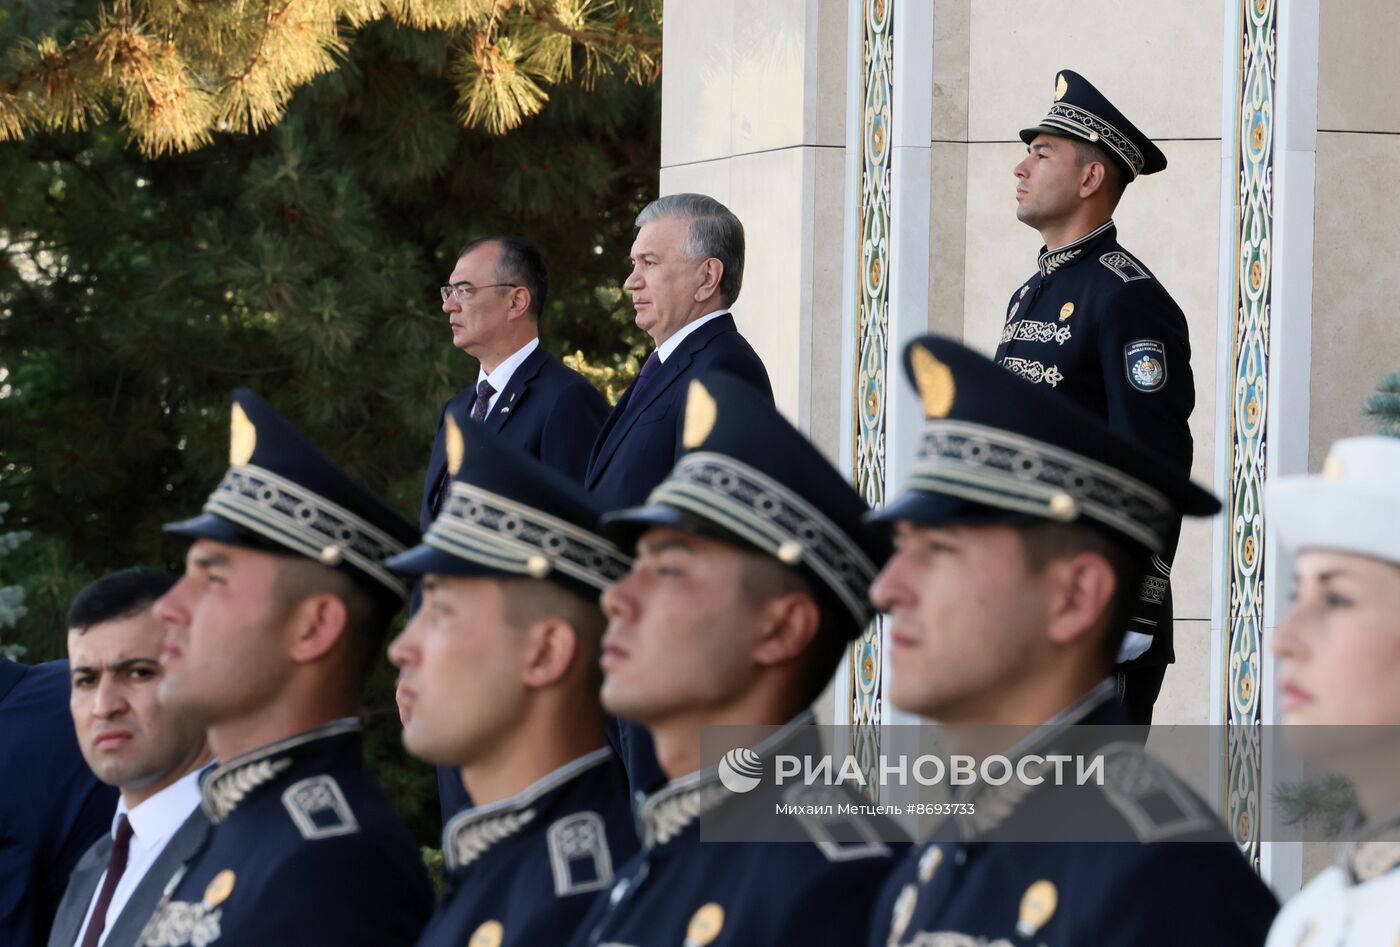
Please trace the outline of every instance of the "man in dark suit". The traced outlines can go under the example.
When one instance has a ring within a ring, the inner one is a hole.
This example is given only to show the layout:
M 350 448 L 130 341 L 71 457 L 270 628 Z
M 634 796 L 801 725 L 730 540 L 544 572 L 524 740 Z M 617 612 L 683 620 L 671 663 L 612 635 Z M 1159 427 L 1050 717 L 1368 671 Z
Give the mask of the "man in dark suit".
M 97 781 L 80 754 L 68 708 L 68 662 L 59 660 L 29 667 L 0 657 L 0 772 L 7 777 L 0 782 L 0 944 L 29 947 L 43 944 L 69 876 L 85 850 L 109 828 L 117 793 Z
M 539 343 L 540 318 L 548 295 L 548 273 L 538 247 L 519 237 L 490 237 L 472 242 L 462 250 L 447 285 L 441 288 L 443 311 L 448 314 L 454 345 L 480 362 L 478 381 L 449 400 L 441 412 L 426 476 L 420 515 L 420 531 L 426 531 L 439 511 L 450 477 L 447 471 L 444 418 L 454 409 L 498 433 L 504 440 L 576 480 L 582 481 L 592 443 L 607 414 L 607 402 L 582 375 L 566 367 Z
M 107 575 L 84 588 L 71 604 L 68 615 L 72 718 L 85 759 L 102 782 L 117 787 L 121 794 L 109 831 L 92 846 L 72 873 L 47 944 L 52 947 L 133 947 L 158 904 L 167 882 L 203 841 L 209 825 L 199 806 L 198 774 L 210 758 L 203 729 L 186 716 L 169 713 L 155 698 L 163 673 L 159 660 L 166 629 L 152 614 L 152 603 L 174 585 L 175 577 L 163 571 L 136 567 Z
M 638 230 L 630 255 L 632 270 L 623 286 L 632 295 L 636 325 L 648 333 L 656 344 L 637 377 L 614 407 L 593 447 L 584 483 L 606 511 L 641 505 L 683 454 L 682 433 L 686 395 L 690 380 L 716 370 L 729 372 L 750 383 L 772 402 L 771 385 L 761 360 L 737 329 L 730 308 L 738 297 L 742 281 L 745 250 L 743 225 L 727 207 L 707 195 L 684 193 L 664 196 L 648 204 L 635 219 Z M 649 790 L 665 781 L 647 731 L 629 722 L 617 721 L 613 736 L 634 790 Z
M 632 270 L 623 286 L 632 296 L 636 323 L 657 343 L 637 377 L 608 416 L 589 459 L 585 483 L 605 509 L 613 510 L 643 503 L 653 488 L 665 478 L 682 453 L 681 428 L 688 381 L 710 371 L 725 370 L 753 384 L 771 400 L 771 387 L 762 361 L 738 331 L 729 308 L 737 299 L 743 278 L 744 234 L 741 222 L 721 203 L 703 194 L 676 194 L 662 197 L 646 206 L 635 220 L 639 230 L 631 251 Z
M 548 272 L 539 248 L 520 237 L 498 236 L 475 240 L 462 249 L 447 285 L 441 287 L 443 312 L 448 313 L 454 346 L 477 359 L 480 367 L 476 383 L 451 398 L 441 412 L 428 466 L 420 512 L 420 532 L 426 532 L 437 515 L 450 487 L 444 422 L 450 411 L 482 424 L 508 442 L 576 481 L 582 481 L 590 449 L 608 412 L 606 401 L 583 376 L 565 366 L 542 346 L 539 339 L 540 319 L 548 294 Z M 470 802 L 455 768 L 441 766 L 438 771 L 441 810 L 444 822 Z M 410 611 L 416 613 L 422 598 L 415 588 Z

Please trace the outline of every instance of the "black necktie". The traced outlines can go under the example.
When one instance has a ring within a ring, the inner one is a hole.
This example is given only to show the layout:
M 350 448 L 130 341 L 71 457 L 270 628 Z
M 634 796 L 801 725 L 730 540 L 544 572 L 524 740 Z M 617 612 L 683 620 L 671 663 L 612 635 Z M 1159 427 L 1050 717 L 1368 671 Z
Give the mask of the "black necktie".
M 487 379 L 481 379 L 476 388 L 476 398 L 470 410 L 470 416 L 471 420 L 478 423 L 483 422 L 489 409 L 490 399 L 496 392 Z M 445 468 L 434 493 L 434 497 L 430 509 L 434 515 L 440 512 L 445 503 L 450 489 L 451 477 L 450 471 Z
M 97 947 L 106 922 L 106 915 L 116 887 L 126 867 L 129 850 L 129 843 L 133 833 L 131 825 L 126 815 L 122 815 L 118 823 L 113 844 L 107 863 L 105 877 L 80 947 Z
M 476 422 L 483 422 L 490 407 L 490 399 L 496 392 L 487 379 L 481 379 L 476 388 L 477 397 L 472 407 L 470 415 L 471 419 Z
M 629 400 L 629 407 L 640 404 L 640 396 L 651 379 L 661 362 L 658 352 L 654 349 L 645 362 L 638 375 Z

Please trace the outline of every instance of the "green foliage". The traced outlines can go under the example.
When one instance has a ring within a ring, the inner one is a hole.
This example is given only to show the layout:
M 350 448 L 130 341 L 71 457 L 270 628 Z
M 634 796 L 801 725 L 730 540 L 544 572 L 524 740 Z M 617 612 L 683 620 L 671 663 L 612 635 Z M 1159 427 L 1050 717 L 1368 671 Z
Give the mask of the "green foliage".
M 22 586 L 0 586 L 0 630 L 11 628 L 28 612 L 24 604 L 25 594 Z M 30 537 L 27 532 L 0 532 L 0 558 L 13 550 Z M 7 658 L 17 659 L 25 654 L 28 649 L 17 643 L 6 644 L 0 637 L 0 659 Z M 0 525 L 4 524 L 4 514 L 8 512 L 10 505 L 0 502 Z
M 83 583 L 137 562 L 179 569 L 184 549 L 162 535 L 161 524 L 196 513 L 227 465 L 229 389 L 252 386 L 345 467 L 415 522 L 426 460 L 441 404 L 475 378 L 476 365 L 452 346 L 437 292 L 463 242 L 492 232 L 521 233 L 541 243 L 551 268 L 551 297 L 543 317 L 544 344 L 569 358 L 614 398 L 635 372 L 644 341 L 620 286 L 636 212 L 654 195 L 659 133 L 657 89 L 602 76 L 593 89 L 559 86 L 540 113 L 503 138 L 456 124 L 457 94 L 448 78 L 455 34 L 398 27 L 380 18 L 359 29 L 341 67 L 299 88 L 276 127 L 249 136 L 220 136 L 200 151 L 152 158 L 126 147 L 124 130 L 104 123 L 80 132 L 43 132 L 0 145 L 0 496 L 12 505 L 8 525 L 32 537 L 0 558 L 0 585 L 21 585 L 27 610 L 4 640 L 28 647 L 27 661 L 61 657 L 66 605 Z M 436 789 L 429 770 L 402 755 L 387 664 L 368 692 L 368 751 L 377 773 L 423 841 L 437 843 Z M 0 38 L 16 21 L 0 14 Z M 50 17 L 55 31 L 75 27 Z
M 237 3 L 178 0 L 119 0 L 106 4 L 52 0 L 13 0 L 0 15 L 0 141 L 39 132 L 82 130 L 108 119 L 119 120 L 146 155 L 185 152 L 207 146 L 218 132 L 257 133 L 277 124 L 297 89 L 337 69 L 351 48 L 354 32 L 367 24 L 390 23 L 407 28 L 448 31 L 451 41 L 438 55 L 448 66 L 465 126 L 503 134 L 540 112 L 552 88 L 572 81 L 587 89 L 603 77 L 621 76 L 647 84 L 659 75 L 661 0 L 247 0 Z
M 1282 784 L 1275 790 L 1274 797 L 1284 825 L 1302 825 L 1306 829 L 1317 829 L 1328 839 L 1334 839 L 1355 820 L 1359 805 L 1353 788 L 1347 780 L 1337 774 L 1327 774 Z
M 1392 436 L 1400 436 L 1400 372 L 1395 372 L 1386 376 L 1379 385 L 1377 391 L 1368 401 L 1365 407 L 1365 412 L 1380 433 Z

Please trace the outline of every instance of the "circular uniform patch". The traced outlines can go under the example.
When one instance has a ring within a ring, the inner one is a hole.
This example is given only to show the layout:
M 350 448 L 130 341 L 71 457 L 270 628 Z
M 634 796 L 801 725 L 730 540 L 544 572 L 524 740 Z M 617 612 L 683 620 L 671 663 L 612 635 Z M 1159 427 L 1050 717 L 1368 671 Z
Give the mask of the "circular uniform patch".
M 1124 349 L 1125 365 L 1127 380 L 1132 388 L 1145 393 L 1151 393 L 1161 390 L 1166 384 L 1168 375 L 1165 348 L 1159 341 L 1148 339 L 1130 342 Z

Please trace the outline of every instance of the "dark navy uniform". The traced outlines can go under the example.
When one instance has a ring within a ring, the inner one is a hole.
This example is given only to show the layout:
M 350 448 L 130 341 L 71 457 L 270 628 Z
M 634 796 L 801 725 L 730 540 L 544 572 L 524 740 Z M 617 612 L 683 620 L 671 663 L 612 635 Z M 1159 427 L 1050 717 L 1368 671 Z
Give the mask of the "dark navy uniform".
M 738 789 L 726 781 L 727 754 L 720 764 L 672 779 L 642 802 L 643 850 L 582 928 L 575 945 L 779 945 L 858 942 L 868 925 L 871 900 L 899 854 L 899 832 L 863 809 L 841 810 L 870 803 L 842 788 L 783 786 L 761 777 Z M 869 507 L 815 446 L 782 416 L 761 389 L 734 375 L 714 372 L 688 382 L 680 428 L 681 459 L 641 506 L 616 512 L 604 519 L 605 528 L 626 547 L 655 526 L 688 532 L 769 557 L 802 578 L 825 614 L 819 634 L 854 640 L 872 619 L 868 587 L 890 552 L 888 536 L 861 522 Z M 750 750 L 743 745 L 758 773 L 775 750 L 811 752 L 810 713 L 804 713 Z M 775 808 L 781 803 L 799 807 L 796 813 Z
M 494 804 L 461 812 L 446 826 L 442 843 L 449 884 L 443 902 L 418 943 L 419 947 L 460 947 L 464 944 L 515 945 L 558 945 L 568 942 L 600 892 L 612 888 L 617 870 L 639 850 L 628 803 L 626 774 L 612 749 L 604 747 L 561 768 L 519 794 Z
M 955 791 L 954 802 L 970 806 L 936 829 L 929 843 L 911 854 L 883 890 L 869 940 L 871 946 L 984 947 L 1018 944 L 1099 945 L 1262 944 L 1277 904 L 1204 801 L 1143 750 L 1144 727 L 1131 727 L 1108 679 L 1005 753 L 1018 775 L 999 786 L 982 781 Z M 1162 552 L 1184 515 L 1209 516 L 1221 509 L 1216 497 L 1073 401 L 1049 392 L 1038 397 L 1032 382 L 1008 375 L 993 362 L 950 339 L 925 335 L 906 347 L 905 364 L 925 410 L 924 431 L 903 492 L 871 519 L 928 526 L 1026 526 L 1058 522 L 1106 536 L 1138 563 Z M 1102 762 L 1103 783 L 1072 780 L 1059 784 L 1041 769 L 1021 771 L 1038 757 Z
M 1022 748 L 1026 754 L 1105 755 L 1105 786 L 1060 787 L 1048 782 L 1025 790 L 1014 780 L 999 787 L 979 783 L 956 795 L 955 801 L 972 807 L 973 815 L 953 817 L 905 859 L 886 885 L 876 909 L 869 945 L 955 946 L 1033 944 L 1049 947 L 1116 944 L 1170 947 L 1186 944 L 1263 945 L 1278 903 L 1240 853 L 1208 806 L 1133 740 L 1106 738 L 1103 729 L 1084 732 L 1078 741 L 1074 730 L 1091 727 L 1119 731 L 1127 719 L 1116 701 L 1112 681 L 1106 681 L 1068 711 L 1044 726 Z
M 444 828 L 443 849 L 450 888 L 419 944 L 481 947 L 564 944 L 598 893 L 612 886 L 617 868 L 639 850 L 625 771 L 618 756 L 604 744 L 601 724 L 596 748 L 508 798 L 457 813 Z M 390 569 L 415 577 L 430 574 L 467 579 L 549 582 L 594 606 L 606 586 L 625 575 L 632 560 L 598 532 L 602 510 L 592 495 L 561 471 L 547 466 L 455 409 L 444 420 L 444 465 L 448 481 L 441 510 L 417 545 L 387 562 Z
M 271 745 L 211 770 L 202 782 L 203 808 L 214 826 L 208 841 L 179 875 L 142 937 L 145 947 L 179 947 L 217 944 L 380 945 L 412 943 L 431 911 L 432 895 L 417 846 L 362 766 L 358 721 L 342 721 Z
M 1010 297 L 995 360 L 1025 379 L 1065 395 L 1106 421 L 1113 432 L 1154 452 L 1186 473 L 1192 465 L 1193 444 L 1188 422 L 1195 400 L 1187 322 L 1181 309 L 1141 260 L 1118 244 L 1115 224 L 1110 220 L 1083 237 L 1063 247 L 1042 248 L 1035 273 Z M 1057 76 L 1056 99 L 1044 121 L 1019 133 L 1028 145 L 1040 133 L 1080 139 L 1098 145 L 1129 180 L 1165 169 L 1166 156 L 1083 77 L 1066 69 Z M 1161 553 L 1151 558 L 1129 630 L 1153 638 L 1150 647 L 1119 670 L 1158 669 L 1174 661 L 1170 575 L 1180 524 Z M 1160 669 L 1143 709 L 1148 717 L 1160 681 Z
M 292 735 L 220 764 L 202 779 L 203 808 L 212 825 L 205 842 L 177 874 L 141 938 L 146 947 L 309 945 L 382 947 L 412 943 L 431 914 L 432 892 L 418 847 L 362 765 L 358 720 L 346 719 Z M 245 547 L 273 557 L 302 557 L 339 571 L 392 613 L 406 600 L 408 585 L 384 565 L 417 537 L 413 527 L 345 473 L 253 392 L 241 389 L 233 393 L 229 469 L 198 517 L 165 526 L 175 535 Z
M 638 815 L 644 831 L 644 850 L 623 869 L 611 891 L 597 902 L 572 943 L 573 947 L 643 947 L 824 944 L 858 943 L 864 935 L 872 902 L 906 845 L 896 842 L 897 830 L 887 821 L 862 814 L 841 814 L 837 805 L 868 805 L 869 801 L 840 788 L 798 786 L 786 795 L 780 787 L 765 784 L 751 795 L 738 795 L 723 785 L 718 767 L 711 767 L 669 782 L 641 804 Z M 765 742 L 788 753 L 796 735 L 814 720 L 807 711 Z M 774 805 L 783 800 L 837 810 L 828 815 L 778 817 Z M 771 842 L 710 841 L 710 832 L 720 839 L 740 838 L 749 824 Z M 772 751 L 761 745 L 754 749 L 761 757 Z

